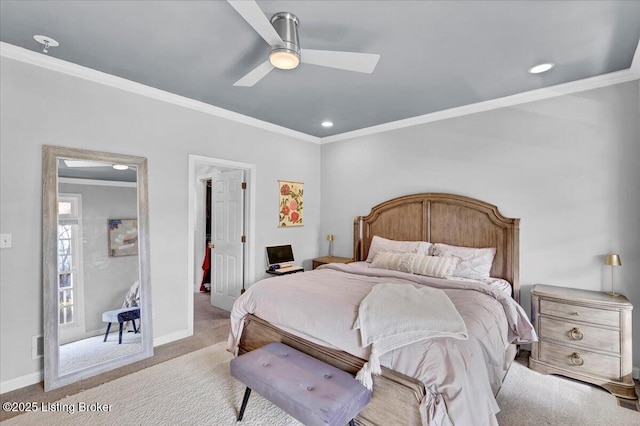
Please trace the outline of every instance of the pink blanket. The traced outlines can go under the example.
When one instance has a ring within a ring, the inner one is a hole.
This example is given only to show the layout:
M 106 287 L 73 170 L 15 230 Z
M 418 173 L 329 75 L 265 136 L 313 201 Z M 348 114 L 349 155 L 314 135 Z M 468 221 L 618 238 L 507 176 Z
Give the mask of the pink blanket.
M 381 365 L 418 379 L 424 383 L 428 391 L 421 405 L 423 424 L 480 424 L 497 425 L 495 415 L 499 410 L 494 395 L 500 385 L 504 369 L 504 353 L 509 343 L 527 343 L 536 340 L 535 332 L 524 311 L 509 295 L 483 284 L 445 280 L 394 271 L 370 268 L 364 261 L 347 265 L 331 264 L 307 272 L 266 279 L 256 283 L 235 302 L 231 316 L 231 332 L 229 338 L 229 349 L 235 352 L 242 332 L 244 315 L 251 313 L 286 331 L 318 344 L 339 349 L 366 360 L 369 356 L 370 347 L 362 347 L 358 330 L 352 329 L 360 303 L 375 284 L 396 282 L 430 286 L 443 289 L 449 297 L 464 320 L 469 334 L 468 341 L 443 337 L 424 340 L 389 352 L 380 358 Z

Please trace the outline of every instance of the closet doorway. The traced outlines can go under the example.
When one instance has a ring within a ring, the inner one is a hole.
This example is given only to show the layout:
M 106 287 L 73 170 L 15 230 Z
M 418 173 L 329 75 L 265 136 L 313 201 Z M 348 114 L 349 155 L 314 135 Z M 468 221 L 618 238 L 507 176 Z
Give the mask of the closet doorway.
M 211 304 L 226 311 L 230 311 L 236 299 L 244 289 L 249 277 L 253 277 L 254 269 L 253 229 L 255 225 L 254 200 L 255 165 L 189 154 L 189 277 L 188 282 L 190 322 L 189 329 L 193 330 L 193 292 L 202 292 L 205 282 L 210 282 Z

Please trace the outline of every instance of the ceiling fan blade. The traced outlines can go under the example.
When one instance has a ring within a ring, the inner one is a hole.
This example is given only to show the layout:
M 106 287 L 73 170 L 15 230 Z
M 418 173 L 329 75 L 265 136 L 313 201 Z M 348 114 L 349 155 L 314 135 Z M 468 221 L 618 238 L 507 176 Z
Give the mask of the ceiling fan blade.
M 70 168 L 83 167 L 110 167 L 113 165 L 110 163 L 101 163 L 93 161 L 77 160 L 72 160 L 67 159 L 63 160 L 66 166 Z
M 269 20 L 262 11 L 255 1 L 237 0 L 227 0 L 228 2 L 268 44 L 272 46 L 277 45 L 284 45 L 283 41 L 274 28 Z
M 301 49 L 301 61 L 305 63 L 346 70 L 364 73 L 372 73 L 375 68 L 377 63 L 380 58 L 380 54 L 361 53 L 333 51 L 306 49 Z
M 269 60 L 267 60 L 255 68 L 239 80 L 232 85 L 239 86 L 248 87 L 253 86 L 270 72 L 274 69 Z

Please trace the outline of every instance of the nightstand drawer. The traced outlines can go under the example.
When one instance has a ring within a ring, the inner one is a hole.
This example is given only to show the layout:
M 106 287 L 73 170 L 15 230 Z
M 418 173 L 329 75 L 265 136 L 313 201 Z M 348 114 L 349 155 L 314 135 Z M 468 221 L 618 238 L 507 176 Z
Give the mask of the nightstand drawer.
M 556 302 L 544 299 L 540 301 L 540 313 L 559 317 L 615 327 L 620 327 L 620 315 L 619 311 L 601 309 Z
M 578 373 L 594 375 L 611 380 L 618 380 L 620 377 L 620 358 L 591 352 L 563 346 L 541 341 L 539 344 L 539 360 L 557 367 Z
M 546 317 L 540 317 L 540 337 L 544 339 L 551 339 L 563 343 L 620 354 L 620 332 L 616 330 L 605 329 L 567 321 L 558 320 Z

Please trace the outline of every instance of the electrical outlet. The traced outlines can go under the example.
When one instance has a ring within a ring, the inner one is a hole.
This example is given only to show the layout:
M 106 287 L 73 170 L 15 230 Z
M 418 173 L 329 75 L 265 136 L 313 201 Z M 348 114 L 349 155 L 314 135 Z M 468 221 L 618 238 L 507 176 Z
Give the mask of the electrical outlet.
M 8 233 L 10 234 L 0 234 L 0 248 L 11 248 L 12 246 L 12 234 Z

